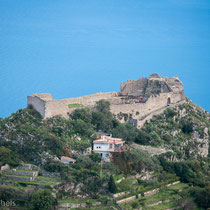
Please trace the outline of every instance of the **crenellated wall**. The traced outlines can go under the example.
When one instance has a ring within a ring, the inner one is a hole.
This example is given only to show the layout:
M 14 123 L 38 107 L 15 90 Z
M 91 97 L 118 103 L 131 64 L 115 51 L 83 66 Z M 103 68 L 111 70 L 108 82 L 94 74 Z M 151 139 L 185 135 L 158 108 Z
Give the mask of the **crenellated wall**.
M 137 80 L 129 80 L 125 82 L 121 83 L 120 90 L 120 94 L 123 95 L 131 94 L 137 91 L 138 94 L 141 95 L 143 93 L 145 85 L 147 84 L 148 80 L 147 78 L 140 78 Z

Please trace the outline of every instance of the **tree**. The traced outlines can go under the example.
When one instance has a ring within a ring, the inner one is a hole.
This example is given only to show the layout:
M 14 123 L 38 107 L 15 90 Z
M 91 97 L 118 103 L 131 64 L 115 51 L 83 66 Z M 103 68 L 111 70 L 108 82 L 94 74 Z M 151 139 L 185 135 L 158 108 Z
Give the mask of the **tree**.
M 17 166 L 18 164 L 18 157 L 16 157 L 17 155 L 12 151 L 8 148 L 3 146 L 1 146 L 0 149 L 0 165 L 7 164 L 14 166 Z
M 103 99 L 96 102 L 96 107 L 97 111 L 101 112 L 105 114 L 109 113 L 110 109 L 110 102 L 106 100 Z
M 193 132 L 193 123 L 189 120 L 183 119 L 185 120 L 181 120 L 180 125 L 181 123 L 181 128 L 184 133 L 189 134 Z
M 89 156 L 92 161 L 96 162 L 100 162 L 101 160 L 101 155 L 98 153 L 92 152 Z
M 196 203 L 201 207 L 205 208 L 206 209 L 210 207 L 210 185 L 207 186 L 203 188 L 197 187 L 196 187 L 193 189 L 191 193 L 195 198 Z
M 183 210 L 196 210 L 196 207 L 193 201 L 185 201 L 183 206 Z
M 14 198 L 16 196 L 14 191 L 11 189 L 7 188 L 3 186 L 2 186 L 0 190 L 0 200 L 5 201 L 7 201 Z
M 111 193 L 116 193 L 117 192 L 117 188 L 114 181 L 113 177 L 111 174 L 108 184 L 108 188 Z
M 110 112 L 105 114 L 102 112 L 96 111 L 92 113 L 92 124 L 95 125 L 97 130 L 101 130 L 105 132 L 110 132 L 110 130 L 113 126 L 112 120 L 113 120 L 112 116 Z
M 83 109 L 78 109 L 74 110 L 74 111 L 71 115 L 71 117 L 73 120 L 80 119 L 87 123 L 90 123 L 92 118 L 92 114 L 90 109 L 86 108 L 81 108 Z
M 31 203 L 34 210 L 49 210 L 53 209 L 54 206 L 56 202 L 55 198 L 53 197 L 50 191 L 51 190 L 43 189 L 39 189 L 38 191 L 34 192 L 31 199 Z
M 94 131 L 91 124 L 90 123 L 86 123 L 86 122 L 80 119 L 75 119 L 77 120 L 73 120 L 72 125 L 73 123 L 73 128 L 75 132 L 83 136 L 87 136 L 88 137 L 92 135 Z
M 78 155 L 77 158 L 77 165 L 78 165 L 84 168 L 89 169 L 93 169 L 96 164 L 95 162 L 88 157 L 84 155 Z M 75 163 L 74 165 L 76 165 Z
M 50 136 L 43 140 L 47 143 L 46 144 L 47 149 L 50 149 L 55 154 L 58 156 L 61 156 L 65 149 L 63 142 L 57 137 L 55 136 L 50 135 L 52 136 Z
M 8 159 L 11 159 L 10 154 L 11 156 L 11 150 L 3 146 L 1 146 L 0 149 L 0 160 L 3 162 L 7 162 Z

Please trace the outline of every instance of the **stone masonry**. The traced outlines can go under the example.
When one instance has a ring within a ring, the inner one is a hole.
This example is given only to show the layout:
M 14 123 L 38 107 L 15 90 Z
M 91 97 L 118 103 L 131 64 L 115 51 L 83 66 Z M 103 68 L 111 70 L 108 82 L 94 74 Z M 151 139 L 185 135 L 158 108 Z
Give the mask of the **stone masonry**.
M 76 105 L 80 104 L 81 106 L 93 108 L 96 102 L 102 99 L 110 101 L 110 107 L 111 111 L 117 119 L 118 118 L 121 122 L 123 122 L 130 119 L 119 118 L 120 115 L 127 115 L 132 118 L 132 122 L 135 122 L 135 127 L 141 127 L 146 117 L 156 111 L 166 108 L 170 104 L 175 104 L 185 100 L 184 88 L 182 83 L 177 76 L 169 78 L 167 77 L 161 77 L 157 74 L 153 74 L 148 78 L 140 78 L 137 80 L 132 80 L 121 83 L 120 90 L 119 92 L 96 93 L 91 95 L 73 98 L 58 100 L 54 99 L 51 94 L 33 94 L 27 97 L 27 106 L 32 108 L 39 112 L 44 119 L 59 115 L 67 118 L 69 113 L 71 113 L 77 108 L 69 108 L 69 105 Z

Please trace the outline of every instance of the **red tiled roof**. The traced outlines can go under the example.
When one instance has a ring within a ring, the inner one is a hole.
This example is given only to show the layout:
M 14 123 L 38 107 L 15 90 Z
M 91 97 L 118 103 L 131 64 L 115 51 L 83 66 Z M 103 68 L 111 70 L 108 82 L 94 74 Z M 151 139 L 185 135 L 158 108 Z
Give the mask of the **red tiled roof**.
M 94 143 L 109 144 L 121 144 L 126 142 L 120 138 L 113 138 L 109 136 L 101 136 L 101 139 L 95 140 L 92 142 Z
M 61 156 L 61 160 L 67 160 L 72 162 L 76 162 L 76 160 L 72 158 L 65 156 Z

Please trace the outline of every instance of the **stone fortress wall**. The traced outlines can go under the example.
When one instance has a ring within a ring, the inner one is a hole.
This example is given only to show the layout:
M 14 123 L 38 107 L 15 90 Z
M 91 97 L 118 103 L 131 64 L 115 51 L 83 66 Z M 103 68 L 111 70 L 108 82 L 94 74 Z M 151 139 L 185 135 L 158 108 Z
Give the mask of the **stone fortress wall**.
M 97 101 L 103 99 L 111 101 L 115 101 L 117 100 L 118 92 L 109 92 L 107 93 L 98 93 L 90 95 L 79 97 L 66 99 L 58 100 L 54 100 L 54 98 L 50 95 L 52 94 L 31 94 L 33 95 L 27 97 L 27 106 L 32 106 L 35 110 L 39 112 L 44 119 L 58 115 L 61 115 L 65 117 L 68 117 L 68 113 L 71 113 L 76 108 L 69 108 L 68 105 L 71 104 L 80 104 L 84 106 L 93 107 Z
M 87 107 L 94 107 L 96 102 L 102 99 L 109 100 L 111 105 L 110 108 L 112 113 L 116 116 L 120 114 L 125 114 L 132 115 L 132 119 L 136 120 L 136 126 L 139 127 L 142 125 L 142 121 L 147 115 L 151 114 L 156 111 L 160 110 L 166 107 L 170 104 L 175 104 L 185 99 L 184 90 L 183 86 L 180 80 L 176 77 L 169 78 L 165 77 L 161 77 L 157 74 L 153 74 L 148 78 L 144 78 L 137 80 L 131 80 L 121 84 L 121 88 L 119 92 L 98 93 L 90 95 L 80 97 L 58 100 L 54 100 L 51 94 L 33 94 L 27 98 L 27 105 L 32 107 L 39 112 L 44 119 L 58 115 L 60 115 L 64 117 L 68 117 L 68 113 L 72 112 L 77 108 L 69 108 L 68 104 L 80 104 Z M 145 96 L 143 95 L 147 95 L 146 102 L 142 103 L 138 102 L 139 98 Z M 158 94 L 152 94 L 154 90 L 158 90 Z M 154 84 L 158 85 L 154 89 Z M 124 121 L 122 118 L 121 120 L 123 123 Z M 151 82 L 155 81 L 156 83 Z M 148 96 L 148 92 L 150 93 Z
M 147 78 L 140 78 L 137 80 L 127 80 L 126 82 L 122 82 L 120 86 L 120 90 L 122 91 L 119 91 L 123 94 L 128 94 L 126 93 L 130 94 L 136 92 L 140 94 L 142 93 L 143 88 L 146 84 L 148 80 Z

